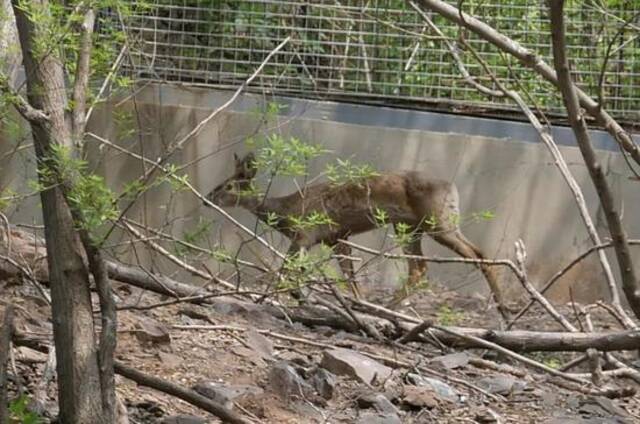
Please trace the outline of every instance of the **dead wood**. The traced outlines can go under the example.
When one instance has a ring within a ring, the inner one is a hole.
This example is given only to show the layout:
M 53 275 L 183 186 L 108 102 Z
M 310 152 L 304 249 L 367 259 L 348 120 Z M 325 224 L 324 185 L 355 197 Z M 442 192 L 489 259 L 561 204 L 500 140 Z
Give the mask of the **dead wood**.
M 220 404 L 191 390 L 185 388 L 174 384 L 160 378 L 146 374 L 140 371 L 127 366 L 117 360 L 114 365 L 116 373 L 135 382 L 140 385 L 146 386 L 181 399 L 189 403 L 215 415 L 225 422 L 236 424 L 249 424 L 251 422 Z
M 250 424 L 251 422 L 220 404 L 193 391 L 154 376 L 149 375 L 125 365 L 119 361 L 114 361 L 114 368 L 116 373 L 135 382 L 140 385 L 146 386 L 181 399 L 218 417 L 225 422 L 236 424 Z M 17 332 L 13 334 L 13 342 L 18 346 L 25 346 L 44 353 L 48 353 L 48 346 L 41 341 L 30 336 Z
M 13 314 L 14 316 L 13 306 L 10 304 L 6 306 L 2 328 L 0 330 L 0 423 L 9 423 L 8 396 L 8 367 L 13 329 Z
M 592 333 L 588 332 L 542 332 L 518 330 L 506 331 L 501 331 L 476 328 L 440 327 L 450 329 L 461 334 L 493 343 L 514 351 L 521 352 L 548 351 L 579 351 L 583 352 L 590 348 L 602 351 L 636 350 L 640 348 L 640 331 L 634 330 L 615 332 Z M 459 348 L 482 348 L 486 347 L 483 343 L 469 339 L 463 339 L 432 327 L 429 331 L 442 343 L 449 346 Z M 413 326 L 403 326 L 409 331 Z

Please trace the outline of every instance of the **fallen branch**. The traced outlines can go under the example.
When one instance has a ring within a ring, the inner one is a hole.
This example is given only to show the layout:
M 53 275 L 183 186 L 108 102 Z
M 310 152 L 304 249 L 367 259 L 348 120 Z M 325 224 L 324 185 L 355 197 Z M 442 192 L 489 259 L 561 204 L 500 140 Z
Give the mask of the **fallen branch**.
M 540 288 L 539 292 L 543 294 L 551 288 L 561 277 L 565 275 L 575 266 L 595 251 L 597 251 L 613 247 L 613 242 L 611 241 L 601 244 L 592 246 L 572 260 L 562 269 L 555 274 Z M 535 304 L 535 300 L 531 300 L 517 313 L 507 327 L 508 329 Z M 631 239 L 627 241 L 629 245 L 640 245 L 640 240 L 636 239 Z M 617 317 L 619 320 L 621 317 Z
M 640 350 L 640 330 L 596 333 L 586 332 L 543 332 L 516 330 L 510 331 L 499 331 L 476 328 L 448 327 L 434 326 L 429 329 L 433 336 L 446 345 L 458 348 L 486 348 L 488 343 L 499 345 L 504 348 L 519 352 L 550 351 L 576 351 L 585 352 L 589 347 L 602 351 Z
M 459 332 L 450 328 L 439 326 L 433 326 L 433 329 L 450 335 L 469 342 L 478 344 L 485 348 L 488 348 L 499 352 L 516 360 L 539 370 L 550 374 L 573 382 L 587 385 L 589 383 L 583 379 L 577 378 L 557 370 L 507 349 L 500 345 L 484 340 L 480 338 Z
M 218 417 L 225 422 L 236 424 L 250 424 L 251 422 L 238 414 L 226 408 L 221 404 L 190 390 L 154 376 L 149 375 L 135 369 L 129 367 L 116 360 L 114 370 L 118 374 L 135 382 L 139 385 L 143 385 L 181 399 Z
M 252 422 L 246 419 L 216 402 L 197 393 L 159 378 L 144 373 L 138 370 L 131 368 L 119 361 L 114 361 L 114 369 L 116 373 L 135 382 L 140 385 L 146 386 L 181 399 L 195 406 L 213 414 L 225 422 L 236 424 L 251 424 Z M 18 346 L 25 346 L 43 353 L 48 353 L 48 346 L 44 344 L 40 340 L 32 338 L 20 333 L 15 333 L 13 337 L 14 343 Z

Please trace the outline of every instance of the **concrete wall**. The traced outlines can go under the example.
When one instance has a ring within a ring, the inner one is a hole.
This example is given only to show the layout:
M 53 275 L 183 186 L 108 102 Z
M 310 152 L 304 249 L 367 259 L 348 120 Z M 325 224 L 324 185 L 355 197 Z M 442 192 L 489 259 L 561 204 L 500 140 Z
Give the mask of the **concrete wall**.
M 529 126 L 521 123 L 394 109 L 289 99 L 277 100 L 288 105 L 277 130 L 324 146 L 333 152 L 312 164 L 312 175 L 319 173 L 326 163 L 338 157 L 372 164 L 381 171 L 417 169 L 456 183 L 460 193 L 463 218 L 488 208 L 497 216 L 489 221 L 463 219 L 463 232 L 491 257 L 513 257 L 513 244 L 520 237 L 527 247 L 529 276 L 538 285 L 590 244 L 572 197 L 546 149 Z M 187 132 L 213 109 L 230 97 L 230 92 L 149 85 L 137 95 L 135 104 L 129 101 L 118 109 L 135 109 L 140 131 L 118 142 L 156 158 L 168 143 Z M 253 111 L 267 100 L 260 96 L 244 95 L 173 158 L 179 164 L 195 162 L 184 170 L 198 189 L 206 193 L 228 176 L 232 168 L 232 154 L 246 152 L 243 141 L 260 127 L 258 115 Z M 172 231 L 177 234 L 196 225 L 199 219 L 214 219 L 216 223 L 210 238 L 211 245 L 219 243 L 232 250 L 241 243 L 243 235 L 188 193 L 175 193 L 166 185 L 153 190 L 131 210 L 131 216 L 157 225 L 173 218 Z M 640 234 L 640 218 L 633 213 L 640 205 L 637 182 L 629 180 L 624 160 L 606 134 L 594 131 L 593 136 L 616 196 L 624 212 L 625 225 L 631 237 Z M 575 299 L 588 302 L 606 295 L 599 264 L 594 256 L 563 278 L 552 293 L 554 300 L 567 300 L 570 288 Z M 587 202 L 602 235 L 606 234 L 596 195 L 569 130 L 556 127 L 554 134 L 571 169 L 583 188 Z M 486 285 L 480 273 L 471 266 L 456 264 L 430 266 L 430 278 L 467 292 L 487 292 Z M 93 149 L 97 166 L 116 190 L 142 171 L 142 164 L 137 160 L 110 151 L 106 156 Z M 370 268 L 364 276 L 370 291 L 380 287 L 395 287 L 405 271 L 405 264 L 387 261 Z M 108 105 L 94 115 L 91 125 L 94 131 L 113 140 L 119 139 L 119 130 L 114 119 L 113 105 Z M 352 238 L 356 242 L 379 249 L 384 241 L 384 231 L 380 230 Z M 279 178 L 271 190 L 272 195 L 284 194 L 296 189 L 292 181 Z M 256 255 L 273 260 L 254 243 L 242 246 L 242 255 L 256 260 Z M 427 254 L 447 256 L 454 254 L 426 239 L 423 244 Z M 246 224 L 254 225 L 255 219 L 244 211 L 232 210 L 233 214 Z M 513 278 L 505 278 L 505 283 L 514 294 L 519 290 Z M 275 243 L 285 250 L 287 243 L 270 234 Z M 131 246 L 124 246 L 119 252 L 131 254 Z M 152 264 L 155 259 L 139 251 Z M 13 215 L 19 219 L 28 214 Z

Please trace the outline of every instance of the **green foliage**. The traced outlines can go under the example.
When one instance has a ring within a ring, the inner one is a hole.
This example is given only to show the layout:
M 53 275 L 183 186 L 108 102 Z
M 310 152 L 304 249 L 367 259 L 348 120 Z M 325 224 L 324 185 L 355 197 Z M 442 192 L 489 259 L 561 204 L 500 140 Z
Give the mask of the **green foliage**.
M 334 185 L 355 184 L 360 186 L 367 180 L 373 177 L 381 175 L 370 165 L 366 164 L 359 165 L 351 163 L 348 159 L 344 160 L 338 158 L 335 165 L 333 164 L 328 164 L 325 170 L 329 182 Z
M 307 166 L 309 161 L 327 152 L 328 151 L 319 146 L 304 142 L 297 138 L 292 136 L 287 138 L 279 134 L 271 134 L 263 139 L 258 141 L 251 139 L 247 141 L 248 147 L 257 149 L 256 157 L 254 165 L 260 170 L 265 172 L 273 176 L 285 176 L 294 177 L 307 175 Z
M 310 213 L 302 216 L 291 215 L 287 217 L 291 229 L 295 231 L 303 231 L 311 229 L 318 226 L 327 225 L 332 226 L 337 224 L 327 213 L 323 212 L 314 211 Z
M 447 326 L 452 326 L 457 325 L 463 320 L 464 314 L 460 311 L 455 310 L 446 305 L 442 305 L 437 312 L 437 320 L 440 325 Z
M 194 250 L 188 245 L 196 245 L 207 238 L 211 231 L 212 223 L 213 222 L 200 218 L 195 227 L 191 230 L 184 230 L 181 239 L 182 242 L 175 242 L 175 249 L 178 256 L 185 256 Z
M 6 210 L 14 201 L 18 196 L 18 194 L 13 190 L 9 188 L 7 188 L 1 191 L 0 192 L 0 212 L 2 212 Z
M 323 279 L 335 281 L 336 271 L 330 264 L 331 259 L 334 251 L 329 246 L 322 244 L 318 250 L 313 252 L 302 250 L 287 256 L 282 267 L 282 276 L 277 288 L 286 289 L 297 288 L 310 281 Z
M 92 238 L 97 242 L 97 231 L 108 221 L 116 219 L 119 215 L 114 194 L 107 186 L 103 178 L 90 172 L 86 161 L 73 157 L 69 148 L 56 144 L 52 144 L 49 158 L 39 169 L 40 183 L 34 188 L 43 189 L 47 186 L 62 184 L 67 188 L 67 199 L 71 207 L 79 217 L 80 221 L 75 223 L 78 227 L 88 231 Z
M 381 228 L 386 226 L 389 222 L 389 216 L 386 210 L 383 209 L 376 206 L 373 212 L 373 217 L 377 227 Z
M 473 221 L 478 222 L 485 222 L 493 220 L 496 216 L 494 212 L 490 210 L 483 210 L 481 211 L 472 213 L 471 218 Z
M 403 222 L 401 222 L 394 225 L 395 234 L 392 237 L 397 245 L 403 247 L 408 245 L 415 240 L 415 234 L 412 226 Z
M 157 183 L 161 183 L 165 182 L 170 184 L 172 190 L 176 192 L 179 191 L 188 190 L 189 179 L 188 174 L 180 174 L 181 168 L 174 164 L 170 164 L 165 167 L 165 172 L 164 176 L 159 179 Z
M 41 418 L 37 414 L 33 412 L 28 409 L 29 398 L 25 395 L 21 395 L 21 396 L 11 401 L 9 405 L 10 421 L 25 424 L 39 424 L 43 422 Z

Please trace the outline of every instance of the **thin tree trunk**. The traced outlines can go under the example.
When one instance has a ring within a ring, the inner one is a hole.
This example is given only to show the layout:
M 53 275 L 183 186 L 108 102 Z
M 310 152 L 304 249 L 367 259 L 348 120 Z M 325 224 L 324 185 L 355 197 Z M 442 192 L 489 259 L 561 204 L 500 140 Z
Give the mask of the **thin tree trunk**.
M 566 55 L 565 32 L 563 12 L 564 0 L 549 0 L 554 63 L 558 77 L 558 82 L 571 126 L 575 135 L 579 147 L 603 208 L 613 243 L 622 279 L 622 287 L 628 302 L 636 317 L 640 318 L 640 291 L 629 249 L 627 236 L 615 207 L 613 196 L 601 166 L 597 159 L 588 133 L 587 126 L 579 106 L 577 91 L 571 77 L 568 59 Z
M 41 195 L 50 280 L 54 337 L 56 348 L 60 414 L 60 423 L 108 423 L 103 414 L 98 356 L 95 338 L 88 272 L 83 261 L 82 246 L 75 229 L 71 213 L 60 188 L 54 186 L 42 191 Z M 39 57 L 35 57 L 33 43 L 37 30 L 17 0 L 13 0 L 13 4 L 27 78 L 28 100 L 32 106 L 43 111 L 49 117 L 46 122 L 31 122 L 33 136 L 39 170 L 46 168 L 53 143 L 71 146 L 71 127 L 66 115 L 68 106 L 63 68 L 54 51 Z M 29 4 L 46 12 L 50 6 L 47 0 L 34 0 Z

